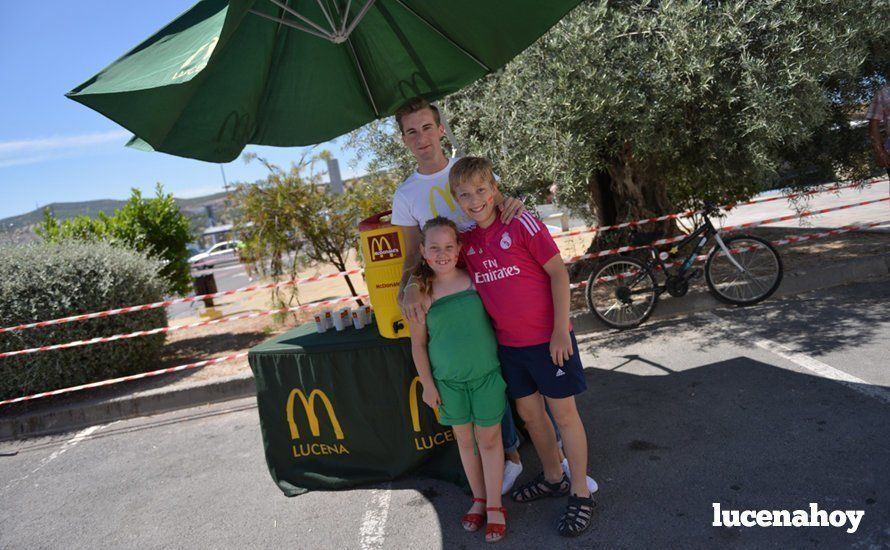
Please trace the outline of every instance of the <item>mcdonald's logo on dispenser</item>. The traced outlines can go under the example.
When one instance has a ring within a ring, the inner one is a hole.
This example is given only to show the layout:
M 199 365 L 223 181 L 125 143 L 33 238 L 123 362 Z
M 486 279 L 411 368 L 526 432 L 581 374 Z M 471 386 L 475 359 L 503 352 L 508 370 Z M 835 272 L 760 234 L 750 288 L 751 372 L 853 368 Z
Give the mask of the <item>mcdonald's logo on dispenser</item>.
M 422 435 L 415 435 L 414 440 L 416 450 L 421 451 L 427 450 L 454 441 L 453 431 L 449 428 L 447 428 L 432 434 Z M 423 391 L 420 383 L 419 376 L 415 376 L 412 381 L 409 387 L 409 411 L 412 423 L 412 428 L 415 433 L 419 433 L 423 430 L 421 429 L 419 403 L 422 399 L 419 396 L 419 391 Z M 440 421 L 439 409 L 434 409 L 437 422 Z M 440 425 L 439 428 L 446 428 Z
M 374 262 L 394 259 L 402 257 L 402 251 L 400 247 L 400 242 L 398 233 L 394 231 L 389 233 L 367 237 L 369 242 L 369 249 L 371 253 L 370 261 Z
M 398 293 L 403 274 L 405 255 L 405 238 L 401 227 L 390 223 L 390 211 L 379 213 L 360 222 L 358 226 L 365 271 L 365 278 L 371 303 L 374 308 L 376 325 L 380 335 L 386 338 L 399 338 L 411 336 L 398 304 Z
M 321 438 L 321 429 L 315 406 L 316 398 L 322 403 L 332 428 L 333 434 L 338 442 L 346 438 L 330 400 L 323 391 L 316 389 L 312 390 L 308 396 L 300 389 L 293 389 L 289 394 L 286 405 L 286 414 L 292 440 L 301 440 L 301 435 L 297 425 L 295 414 L 295 402 L 298 397 L 306 418 L 312 438 Z M 348 449 L 341 443 L 308 442 L 304 443 L 299 442 L 292 445 L 293 458 L 298 458 L 315 455 L 349 454 Z

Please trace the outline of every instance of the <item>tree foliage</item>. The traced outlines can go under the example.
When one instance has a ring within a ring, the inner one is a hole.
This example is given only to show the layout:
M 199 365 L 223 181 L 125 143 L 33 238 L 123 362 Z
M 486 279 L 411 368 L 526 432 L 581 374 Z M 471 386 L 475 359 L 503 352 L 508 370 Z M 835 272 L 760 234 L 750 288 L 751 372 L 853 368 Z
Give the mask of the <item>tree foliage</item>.
M 96 218 L 81 216 L 61 221 L 54 218 L 51 212 L 45 209 L 43 222 L 37 227 L 37 233 L 47 242 L 59 242 L 65 240 L 92 241 L 105 241 L 132 249 L 162 261 L 159 275 L 166 281 L 168 293 L 185 294 L 191 290 L 190 268 L 188 262 L 189 253 L 186 246 L 192 239 L 189 221 L 176 204 L 172 194 L 164 194 L 162 184 L 157 184 L 155 198 L 143 198 L 140 190 L 133 187 L 131 196 L 125 205 L 110 216 L 100 212 Z
M 849 127 L 890 68 L 890 37 L 877 0 L 790 0 L 744 1 L 586 1 L 505 68 L 443 101 L 458 139 L 470 153 L 491 157 L 505 185 L 516 195 L 542 197 L 551 183 L 558 182 L 558 199 L 577 212 L 603 224 L 660 214 L 707 200 L 720 202 L 744 199 L 768 186 L 802 184 L 842 177 L 865 177 L 872 169 L 864 130 Z M 363 129 L 354 139 L 395 167 L 404 166 L 404 153 L 393 154 L 398 138 L 390 125 L 382 123 Z
M 241 256 L 251 269 L 272 276 L 277 282 L 284 276 L 293 279 L 304 262 L 332 264 L 340 271 L 346 271 L 349 253 L 356 250 L 359 243 L 357 225 L 360 220 L 380 211 L 388 209 L 396 182 L 384 173 L 370 174 L 346 187 L 342 194 L 330 193 L 322 182 L 325 173 L 315 170 L 316 161 L 326 158 L 327 153 L 323 152 L 315 157 L 301 159 L 286 170 L 254 155 L 247 155 L 248 160 L 257 160 L 263 163 L 270 172 L 267 178 L 254 183 L 237 183 L 232 192 L 232 200 L 239 215 L 236 224 L 244 244 Z M 288 295 L 278 292 L 273 293 L 273 301 L 279 305 L 290 305 L 297 297 L 297 289 L 293 287 Z M 358 295 L 347 276 L 346 281 L 353 296 Z

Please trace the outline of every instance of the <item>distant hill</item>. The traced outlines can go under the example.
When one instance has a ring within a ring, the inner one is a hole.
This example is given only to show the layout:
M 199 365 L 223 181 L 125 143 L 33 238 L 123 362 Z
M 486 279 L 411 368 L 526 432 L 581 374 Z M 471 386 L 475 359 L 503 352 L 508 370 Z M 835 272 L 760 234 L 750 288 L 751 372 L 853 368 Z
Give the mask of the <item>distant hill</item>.
M 43 220 L 44 210 L 49 208 L 58 221 L 84 215 L 95 218 L 101 211 L 110 216 L 116 210 L 122 208 L 127 201 L 121 200 L 96 200 L 79 202 L 51 203 L 24 214 L 7 218 L 0 220 L 0 242 L 26 242 L 38 239 L 33 228 Z M 207 221 L 205 206 L 212 206 L 217 216 L 222 208 L 226 195 L 225 191 L 214 194 L 186 199 L 174 198 L 180 208 L 192 221 L 193 227 L 207 227 Z
M 121 200 L 96 200 L 92 201 L 57 203 L 50 203 L 32 211 L 21 215 L 0 219 L 0 243 L 9 242 L 31 242 L 39 239 L 34 231 L 36 225 L 43 221 L 44 209 L 49 208 L 56 219 L 62 220 L 84 215 L 96 217 L 101 211 L 110 216 L 116 210 L 122 208 L 127 201 Z M 206 210 L 207 205 L 211 207 L 217 224 L 226 223 L 232 221 L 225 218 L 225 207 L 226 191 L 192 198 L 174 198 L 181 210 L 189 219 L 193 233 L 198 234 L 210 225 Z M 347 179 L 343 182 L 348 186 L 364 183 L 371 175 L 365 175 Z

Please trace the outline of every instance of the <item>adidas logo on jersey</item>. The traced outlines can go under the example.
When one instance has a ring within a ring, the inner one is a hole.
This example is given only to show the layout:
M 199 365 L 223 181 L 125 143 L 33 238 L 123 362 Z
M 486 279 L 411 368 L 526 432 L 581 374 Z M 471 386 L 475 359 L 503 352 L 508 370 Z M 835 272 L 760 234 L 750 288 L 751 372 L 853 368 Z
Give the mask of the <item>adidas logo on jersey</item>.
M 467 253 L 468 257 L 470 255 L 474 255 L 476 252 L 475 248 L 471 246 L 469 249 L 469 251 Z
M 555 376 L 558 377 L 563 376 L 567 373 L 565 371 L 560 368 L 561 369 L 557 369 L 556 374 Z

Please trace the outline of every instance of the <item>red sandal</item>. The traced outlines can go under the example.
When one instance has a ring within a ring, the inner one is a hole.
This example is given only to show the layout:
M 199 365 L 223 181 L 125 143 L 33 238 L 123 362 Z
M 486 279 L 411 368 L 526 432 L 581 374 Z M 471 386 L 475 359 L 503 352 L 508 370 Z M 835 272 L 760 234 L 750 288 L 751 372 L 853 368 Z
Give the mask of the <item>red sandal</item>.
M 498 542 L 504 538 L 506 533 L 506 523 L 496 523 L 488 522 L 486 526 L 485 539 L 486 543 L 494 543 Z M 502 513 L 504 517 L 504 521 L 506 521 L 506 507 L 487 507 L 485 511 L 497 511 Z
M 486 518 L 485 515 L 477 513 L 467 513 L 462 518 L 462 525 L 465 530 L 469 532 L 474 532 L 479 530 L 485 522 Z M 485 504 L 487 499 L 473 498 L 471 502 L 475 503 L 479 502 Z M 468 523 L 470 527 L 467 526 Z

